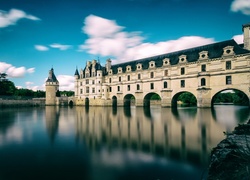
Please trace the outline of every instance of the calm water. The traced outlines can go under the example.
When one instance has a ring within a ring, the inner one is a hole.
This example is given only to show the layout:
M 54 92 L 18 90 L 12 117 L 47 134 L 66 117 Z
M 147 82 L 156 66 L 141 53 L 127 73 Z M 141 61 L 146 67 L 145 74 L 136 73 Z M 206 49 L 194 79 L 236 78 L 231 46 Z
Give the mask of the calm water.
M 243 123 L 250 119 L 249 107 L 235 106 L 216 106 L 214 110 L 208 109 L 184 108 L 175 110 L 168 108 L 153 107 L 149 109 L 134 107 L 126 109 L 122 107 L 114 109 L 110 107 L 75 107 L 71 108 L 65 107 L 23 108 L 15 109 L 6 108 L 0 110 L 0 180 L 54 179 L 69 179 L 110 180 L 145 179 L 153 180 L 174 179 L 201 179 L 206 177 L 207 169 L 209 162 L 210 150 L 218 144 L 224 137 L 223 132 L 231 131 L 239 123 Z

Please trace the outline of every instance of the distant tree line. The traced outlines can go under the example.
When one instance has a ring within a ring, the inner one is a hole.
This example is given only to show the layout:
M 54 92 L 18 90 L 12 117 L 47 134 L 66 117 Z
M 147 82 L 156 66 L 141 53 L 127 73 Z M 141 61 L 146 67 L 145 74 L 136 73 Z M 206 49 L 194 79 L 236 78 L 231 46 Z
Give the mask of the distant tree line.
M 30 89 L 20 88 L 21 89 L 16 88 L 15 84 L 11 81 L 7 79 L 7 74 L 5 73 L 0 73 L 0 98 L 13 99 L 22 99 L 41 98 L 45 98 L 45 91 L 40 90 L 34 91 Z M 58 91 L 56 95 L 57 97 L 64 96 L 73 96 L 75 92 L 71 91 Z
M 242 92 L 237 90 L 233 90 L 232 92 L 226 92 L 222 93 L 224 92 L 217 94 L 214 98 L 214 103 L 231 103 L 237 105 L 248 105 L 249 101 L 247 96 L 243 93 Z

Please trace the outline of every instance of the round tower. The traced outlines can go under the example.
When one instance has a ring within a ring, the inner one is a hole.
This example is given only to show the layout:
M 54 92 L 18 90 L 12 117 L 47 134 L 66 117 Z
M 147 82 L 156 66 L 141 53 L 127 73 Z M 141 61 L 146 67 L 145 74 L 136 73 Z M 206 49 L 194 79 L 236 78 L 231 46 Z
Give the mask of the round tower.
M 242 27 L 243 34 L 244 48 L 248 50 L 250 50 L 250 23 L 246 24 L 245 23 Z
M 45 104 L 48 105 L 56 105 L 56 101 L 57 93 L 59 90 L 59 82 L 56 77 L 54 73 L 54 69 L 52 67 L 50 71 L 49 70 L 49 75 L 47 80 L 46 81 L 46 100 Z

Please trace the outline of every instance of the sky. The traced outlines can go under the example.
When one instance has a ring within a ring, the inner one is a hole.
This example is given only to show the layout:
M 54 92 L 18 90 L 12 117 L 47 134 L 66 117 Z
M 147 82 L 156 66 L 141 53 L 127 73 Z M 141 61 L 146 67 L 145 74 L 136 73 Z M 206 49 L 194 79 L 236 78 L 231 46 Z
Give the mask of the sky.
M 76 68 L 80 69 L 85 67 L 87 61 L 98 60 L 104 66 L 108 58 L 112 59 L 112 64 L 120 63 L 180 50 L 212 43 L 233 39 L 239 44 L 243 43 L 242 25 L 250 22 L 250 0 L 0 0 L 0 73 L 6 73 L 9 80 L 13 81 L 18 88 L 26 88 L 34 90 L 45 90 L 45 82 L 48 76 L 49 69 L 53 68 L 59 82 L 61 91 L 66 90 L 74 90 L 74 73 Z

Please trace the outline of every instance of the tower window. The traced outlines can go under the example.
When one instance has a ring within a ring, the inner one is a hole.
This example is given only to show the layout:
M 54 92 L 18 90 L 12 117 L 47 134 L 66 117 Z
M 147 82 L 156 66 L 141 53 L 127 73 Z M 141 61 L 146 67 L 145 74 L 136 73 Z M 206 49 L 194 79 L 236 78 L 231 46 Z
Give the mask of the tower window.
M 111 77 L 110 79 L 109 77 L 109 83 L 113 82 L 112 81 Z
M 230 76 L 226 76 L 226 85 L 232 84 L 232 77 Z
M 150 74 L 150 78 L 154 78 L 154 72 L 151 72 Z
M 121 77 L 119 75 L 119 82 L 121 82 Z
M 201 66 L 201 71 L 204 72 L 206 71 L 206 66 L 207 65 L 203 64 Z
M 207 79 L 203 78 L 201 80 L 201 86 L 206 86 L 206 80 Z
M 167 89 L 167 82 L 165 81 L 163 85 L 165 89 L 166 87 Z
M 226 70 L 230 70 L 231 68 L 231 61 L 226 61 Z
M 137 84 L 137 90 L 140 90 L 140 86 L 141 85 Z
M 141 79 L 141 74 L 138 74 L 138 79 Z
M 154 83 L 150 83 L 150 89 L 154 89 Z
M 185 87 L 185 80 L 181 80 L 180 82 L 182 83 L 180 84 L 182 89 L 183 88 Z
M 130 85 L 128 85 L 127 88 L 128 91 L 130 91 Z
M 128 81 L 130 81 L 130 75 L 128 75 L 127 78 Z
M 168 70 L 165 70 L 164 72 L 164 76 L 168 76 Z
M 185 68 L 181 68 L 181 75 L 184 75 L 185 73 Z

